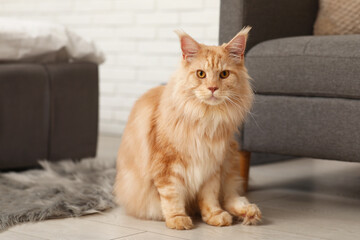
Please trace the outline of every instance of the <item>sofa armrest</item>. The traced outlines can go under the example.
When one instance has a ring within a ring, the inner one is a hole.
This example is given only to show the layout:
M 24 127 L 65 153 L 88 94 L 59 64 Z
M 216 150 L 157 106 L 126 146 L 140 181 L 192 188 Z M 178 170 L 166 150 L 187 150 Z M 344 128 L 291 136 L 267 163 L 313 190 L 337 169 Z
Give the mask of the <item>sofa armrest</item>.
M 240 31 L 242 27 L 248 25 L 253 27 L 247 46 L 247 50 L 260 42 L 272 39 L 285 37 L 305 35 L 313 35 L 313 25 L 317 16 L 318 6 L 318 0 L 221 0 L 220 13 L 220 18 L 219 43 L 221 44 L 228 41 Z

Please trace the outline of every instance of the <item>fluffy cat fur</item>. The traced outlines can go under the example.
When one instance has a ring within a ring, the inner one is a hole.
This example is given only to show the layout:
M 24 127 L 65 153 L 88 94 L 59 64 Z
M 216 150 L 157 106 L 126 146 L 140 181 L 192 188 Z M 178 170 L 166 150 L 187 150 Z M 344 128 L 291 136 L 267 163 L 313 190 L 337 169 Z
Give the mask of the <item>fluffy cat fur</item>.
M 186 33 L 178 31 L 183 56 L 179 67 L 166 86 L 159 86 L 148 91 L 134 105 L 122 138 L 117 161 L 117 173 L 114 193 L 119 204 L 124 207 L 127 213 L 142 219 L 165 220 L 167 227 L 175 229 L 190 229 L 194 226 L 190 216 L 197 212 L 201 213 L 202 218 L 206 223 L 216 226 L 226 226 L 231 224 L 234 216 L 240 218 L 244 224 L 257 224 L 261 218 L 261 213 L 257 206 L 251 203 L 243 196 L 239 167 L 239 156 L 237 143 L 234 139 L 234 134 L 242 123 L 252 104 L 253 95 L 244 63 L 244 54 L 247 37 L 250 27 L 242 29 L 229 43 L 219 46 L 208 46 L 197 42 Z M 199 69 L 205 73 L 205 77 L 198 77 Z M 226 70 L 229 75 L 222 79 L 221 73 Z

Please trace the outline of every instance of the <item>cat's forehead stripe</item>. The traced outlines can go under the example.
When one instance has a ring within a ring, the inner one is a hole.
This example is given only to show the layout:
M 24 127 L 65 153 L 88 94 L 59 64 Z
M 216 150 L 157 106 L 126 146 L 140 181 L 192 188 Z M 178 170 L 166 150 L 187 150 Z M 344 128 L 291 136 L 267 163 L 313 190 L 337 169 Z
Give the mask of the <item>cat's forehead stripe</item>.
M 221 55 L 215 52 L 216 51 L 210 51 L 210 49 L 207 53 L 206 61 L 205 64 L 205 68 L 216 68 L 221 69 L 222 67 Z

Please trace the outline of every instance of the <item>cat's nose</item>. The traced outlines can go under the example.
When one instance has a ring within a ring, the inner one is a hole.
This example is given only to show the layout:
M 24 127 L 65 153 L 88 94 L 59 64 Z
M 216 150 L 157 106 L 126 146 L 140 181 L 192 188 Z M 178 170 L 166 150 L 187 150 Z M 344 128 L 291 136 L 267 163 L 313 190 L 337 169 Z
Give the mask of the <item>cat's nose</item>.
M 208 88 L 213 94 L 217 89 L 218 91 L 218 87 L 208 87 Z

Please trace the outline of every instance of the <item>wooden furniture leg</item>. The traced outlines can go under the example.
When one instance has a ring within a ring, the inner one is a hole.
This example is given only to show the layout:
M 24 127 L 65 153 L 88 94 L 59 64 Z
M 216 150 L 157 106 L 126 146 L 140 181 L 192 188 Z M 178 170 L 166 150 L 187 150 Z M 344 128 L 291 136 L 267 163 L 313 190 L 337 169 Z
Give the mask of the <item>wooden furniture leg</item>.
M 248 186 L 249 174 L 250 160 L 251 156 L 251 152 L 245 151 L 240 151 L 240 174 L 244 181 L 243 184 L 243 188 L 244 192 L 247 192 Z

